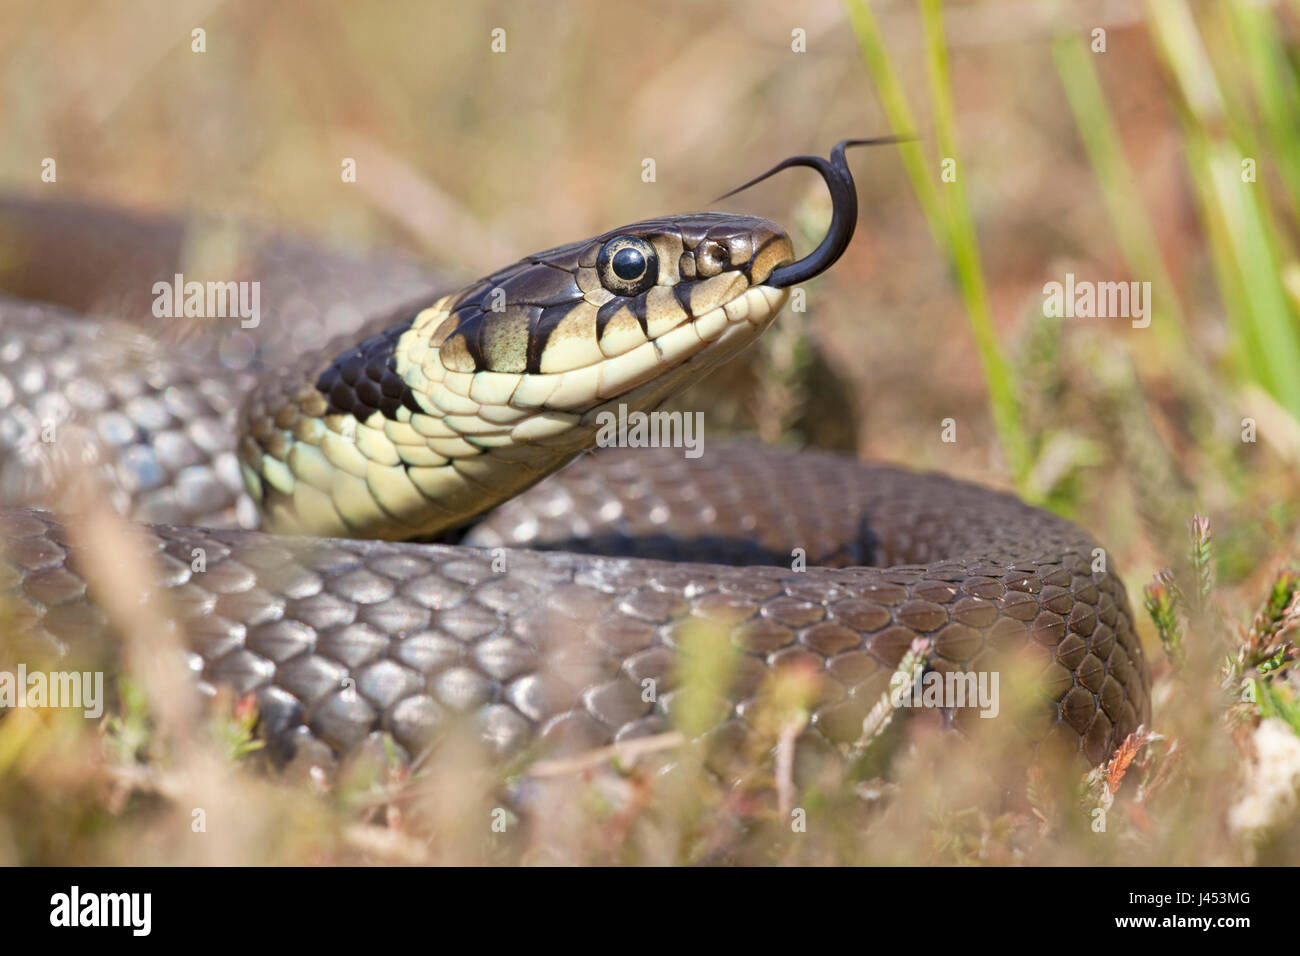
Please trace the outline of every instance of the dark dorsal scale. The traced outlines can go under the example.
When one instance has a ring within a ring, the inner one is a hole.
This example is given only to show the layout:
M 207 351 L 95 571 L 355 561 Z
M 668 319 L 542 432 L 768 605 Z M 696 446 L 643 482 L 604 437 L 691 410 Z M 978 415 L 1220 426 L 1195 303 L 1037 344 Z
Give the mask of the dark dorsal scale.
M 329 400 L 325 414 L 349 414 L 363 423 L 377 410 L 386 418 L 396 421 L 398 409 L 404 406 L 413 412 L 423 412 L 410 388 L 397 372 L 395 353 L 400 337 L 410 328 L 410 319 L 366 339 L 339 355 L 318 377 L 315 387 Z

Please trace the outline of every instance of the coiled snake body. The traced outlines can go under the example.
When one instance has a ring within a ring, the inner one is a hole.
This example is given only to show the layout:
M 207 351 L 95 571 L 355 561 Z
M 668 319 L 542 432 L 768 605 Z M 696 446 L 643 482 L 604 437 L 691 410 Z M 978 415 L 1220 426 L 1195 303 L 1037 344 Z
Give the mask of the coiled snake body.
M 62 519 L 45 510 L 53 477 L 69 461 L 98 476 L 110 504 L 148 525 L 159 577 L 185 633 L 195 676 L 257 696 L 261 730 L 276 758 L 329 761 L 382 739 L 406 760 L 429 748 L 452 717 L 467 715 L 494 751 L 513 754 L 535 744 L 590 748 L 672 727 L 681 637 L 697 621 L 739 652 L 712 731 L 742 735 L 772 672 L 800 666 L 818 677 L 801 745 L 831 751 L 852 744 L 907 649 L 921 637 L 930 669 L 994 668 L 1003 650 L 1025 649 L 1038 664 L 1047 701 L 1033 739 L 1058 738 L 1097 764 L 1149 715 L 1149 681 L 1122 584 L 1111 570 L 1095 569 L 1094 541 L 1069 522 L 1010 497 L 962 482 L 824 454 L 714 443 L 695 461 L 675 449 L 605 449 L 555 470 L 593 443 L 602 411 L 650 409 L 757 338 L 779 310 L 789 286 L 827 268 L 847 245 L 857 205 L 840 146 L 831 161 L 796 158 L 821 170 L 836 202 L 832 232 L 814 254 L 795 263 L 789 238 L 770 221 L 716 213 L 656 219 L 523 259 L 445 298 L 421 268 L 395 259 L 356 261 L 302 243 L 246 234 L 231 272 L 260 284 L 265 311 L 255 330 L 226 319 L 205 324 L 214 334 L 175 337 L 186 320 L 152 315 L 153 285 L 182 271 L 194 240 L 176 221 L 143 219 L 76 204 L 6 202 L 0 214 L 0 490 L 0 578 L 7 661 L 105 654 L 114 627 L 87 586 Z M 396 542 L 446 533 L 475 519 L 457 545 Z M 352 330 L 348 343 L 318 347 L 338 329 Z M 40 433 L 52 421 L 59 438 L 42 443 Z

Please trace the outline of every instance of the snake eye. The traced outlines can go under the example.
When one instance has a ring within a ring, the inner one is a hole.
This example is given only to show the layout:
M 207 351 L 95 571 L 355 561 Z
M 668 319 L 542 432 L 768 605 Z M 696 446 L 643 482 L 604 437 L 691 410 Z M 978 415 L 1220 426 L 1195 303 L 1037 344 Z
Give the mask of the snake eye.
M 631 282 L 637 280 L 644 274 L 646 267 L 645 259 L 641 251 L 630 247 L 624 247 L 616 252 L 611 260 L 611 266 L 615 275 L 619 278 Z
M 622 296 L 635 296 L 647 290 L 656 283 L 658 276 L 658 261 L 654 247 L 647 241 L 638 237 L 620 236 L 605 243 L 598 256 L 597 263 L 598 274 L 604 287 L 614 294 Z

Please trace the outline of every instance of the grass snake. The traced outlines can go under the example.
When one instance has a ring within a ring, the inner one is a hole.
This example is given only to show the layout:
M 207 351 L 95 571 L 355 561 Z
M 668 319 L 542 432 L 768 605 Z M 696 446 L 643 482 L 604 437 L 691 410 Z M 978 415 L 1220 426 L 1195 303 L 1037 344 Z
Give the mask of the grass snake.
M 674 727 L 683 637 L 699 621 L 737 653 L 708 730 L 719 741 L 742 739 L 774 673 L 795 667 L 814 677 L 800 747 L 835 753 L 851 746 L 906 651 L 920 638 L 927 668 L 940 672 L 994 668 L 1007 650 L 1029 656 L 1045 702 L 1026 728 L 1032 744 L 1055 739 L 1097 764 L 1149 716 L 1149 678 L 1123 586 L 1086 534 L 1063 518 L 970 483 L 824 453 L 712 442 L 698 460 L 675 448 L 606 448 L 589 455 L 605 411 L 652 409 L 759 338 L 795 285 L 827 269 L 846 248 L 856 217 L 856 196 L 841 143 L 827 159 L 797 156 L 777 166 L 814 166 L 830 186 L 835 217 L 824 242 L 800 261 L 782 228 L 759 218 L 719 213 L 664 216 L 526 257 L 446 296 L 442 278 L 398 256 L 359 258 L 242 226 L 225 275 L 259 282 L 264 311 L 256 328 L 156 315 L 157 289 L 195 262 L 195 232 L 177 219 L 131 215 L 90 204 L 9 199 L 0 204 L 0 586 L 6 662 L 111 657 L 118 627 L 83 574 L 77 539 L 51 492 L 69 464 L 94 477 L 101 500 L 146 526 L 151 559 L 198 681 L 256 696 L 261 731 L 275 759 L 329 762 L 381 741 L 405 761 L 427 750 L 453 718 L 467 719 L 494 753 L 590 749 Z

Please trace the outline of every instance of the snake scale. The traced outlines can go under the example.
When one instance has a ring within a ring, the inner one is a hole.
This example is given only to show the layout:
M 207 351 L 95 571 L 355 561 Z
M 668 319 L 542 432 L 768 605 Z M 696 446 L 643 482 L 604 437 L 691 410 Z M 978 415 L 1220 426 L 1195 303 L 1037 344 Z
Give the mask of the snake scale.
M 202 686 L 228 685 L 257 699 L 260 730 L 274 759 L 329 763 L 381 740 L 405 761 L 426 751 L 452 719 L 467 719 L 496 754 L 592 748 L 673 728 L 683 635 L 702 620 L 737 656 L 709 733 L 743 736 L 773 673 L 796 667 L 816 675 L 801 747 L 834 752 L 853 743 L 907 649 L 922 638 L 927 668 L 942 671 L 994 668 L 1004 651 L 1025 652 L 1041 676 L 1044 703 L 1031 740 L 1058 740 L 1096 765 L 1149 716 L 1149 678 L 1123 586 L 1113 570 L 1095 568 L 1094 542 L 1072 523 L 1006 495 L 948 478 L 821 453 L 712 442 L 697 460 L 674 448 L 591 448 L 601 410 L 649 410 L 755 340 L 776 316 L 791 286 L 827 269 L 850 241 L 857 200 L 843 155 L 844 143 L 826 159 L 799 156 L 780 164 L 814 166 L 831 189 L 835 218 L 821 247 L 797 262 L 787 234 L 766 220 L 720 213 L 666 216 L 525 258 L 445 297 L 441 278 L 398 256 L 359 258 L 244 227 L 224 277 L 259 281 L 263 308 L 257 328 L 155 316 L 154 284 L 192 267 L 197 231 L 178 220 L 132 215 L 84 203 L 6 200 L 0 210 L 0 587 L 6 667 L 21 661 L 111 659 L 115 626 L 82 575 L 75 537 L 51 506 L 51 488 L 69 463 L 94 477 L 106 503 L 146 526 L 158 577 L 189 647 L 187 664 Z

